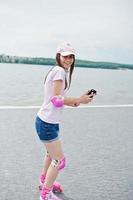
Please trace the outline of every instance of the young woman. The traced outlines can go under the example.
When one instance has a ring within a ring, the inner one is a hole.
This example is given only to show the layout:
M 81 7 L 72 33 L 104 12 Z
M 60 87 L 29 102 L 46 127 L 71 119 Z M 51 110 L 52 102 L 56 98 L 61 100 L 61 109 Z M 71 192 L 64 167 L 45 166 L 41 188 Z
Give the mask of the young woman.
M 55 182 L 55 181 L 60 170 L 64 168 L 66 164 L 66 159 L 63 153 L 62 146 L 59 136 L 59 124 L 61 121 L 62 115 L 62 111 L 65 105 L 75 107 L 81 104 L 86 104 L 92 101 L 91 95 L 87 95 L 87 93 L 77 98 L 73 97 L 65 97 L 65 95 L 70 86 L 75 62 L 75 51 L 72 46 L 68 43 L 63 43 L 57 48 L 56 57 L 56 66 L 52 68 L 48 74 L 45 79 L 44 88 L 44 101 L 37 115 L 36 122 L 36 130 L 41 141 L 43 142 L 47 152 L 44 161 L 44 166 L 42 172 L 40 176 L 40 181 L 42 185 L 40 193 L 40 200 L 59 200 L 59 198 L 53 194 L 52 190 L 57 190 L 61 191 L 61 186 Z

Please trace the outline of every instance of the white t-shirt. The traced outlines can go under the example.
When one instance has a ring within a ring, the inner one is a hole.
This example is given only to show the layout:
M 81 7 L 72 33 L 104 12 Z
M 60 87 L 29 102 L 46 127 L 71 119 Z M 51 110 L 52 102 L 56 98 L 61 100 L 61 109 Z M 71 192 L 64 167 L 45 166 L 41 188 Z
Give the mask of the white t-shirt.
M 59 108 L 54 106 L 52 102 L 51 103 L 51 98 L 53 95 L 52 89 L 53 83 L 53 81 L 58 80 L 62 80 L 63 82 L 62 86 L 61 95 L 64 96 L 66 90 L 64 90 L 65 86 L 65 80 L 66 74 L 65 70 L 61 67 L 59 66 L 55 66 L 49 73 L 46 79 L 44 86 L 44 101 L 37 115 L 38 115 L 40 119 L 46 122 L 51 123 L 55 123 L 53 124 L 60 123 L 62 116 L 62 111 L 64 106 Z

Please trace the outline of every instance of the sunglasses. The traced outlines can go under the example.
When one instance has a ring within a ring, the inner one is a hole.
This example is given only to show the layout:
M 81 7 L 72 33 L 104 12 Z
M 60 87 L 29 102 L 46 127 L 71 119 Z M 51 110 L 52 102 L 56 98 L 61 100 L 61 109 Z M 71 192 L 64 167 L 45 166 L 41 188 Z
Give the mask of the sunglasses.
M 74 55 L 69 55 L 65 56 L 61 56 L 65 59 L 73 59 L 74 57 Z

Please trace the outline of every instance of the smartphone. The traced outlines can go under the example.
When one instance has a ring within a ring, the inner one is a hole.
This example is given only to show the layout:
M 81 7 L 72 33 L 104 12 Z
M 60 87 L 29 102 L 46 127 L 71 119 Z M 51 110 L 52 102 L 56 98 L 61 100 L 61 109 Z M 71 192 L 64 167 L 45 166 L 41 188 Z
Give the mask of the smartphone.
M 93 95 L 91 96 L 90 97 L 90 98 L 94 98 L 92 97 L 97 94 L 97 91 L 93 89 L 90 90 L 89 89 L 87 95 Z

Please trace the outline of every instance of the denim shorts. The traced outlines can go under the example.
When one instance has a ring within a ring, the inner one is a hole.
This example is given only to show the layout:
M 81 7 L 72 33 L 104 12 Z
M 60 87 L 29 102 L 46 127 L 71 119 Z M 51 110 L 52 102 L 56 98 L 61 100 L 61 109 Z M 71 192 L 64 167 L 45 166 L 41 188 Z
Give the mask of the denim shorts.
M 41 141 L 46 142 L 51 142 L 59 139 L 58 132 L 59 134 L 59 124 L 56 124 L 48 123 L 44 121 L 42 121 L 37 115 L 36 119 L 35 124 L 36 131 Z

